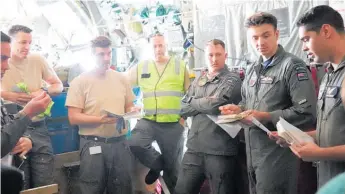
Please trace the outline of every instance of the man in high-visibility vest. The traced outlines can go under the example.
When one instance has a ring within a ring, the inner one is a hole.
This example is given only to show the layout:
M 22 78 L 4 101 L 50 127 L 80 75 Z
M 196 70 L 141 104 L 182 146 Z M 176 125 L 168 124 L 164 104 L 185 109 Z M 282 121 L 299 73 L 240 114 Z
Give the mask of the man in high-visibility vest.
M 188 71 L 183 61 L 175 56 L 166 56 L 166 43 L 163 34 L 156 34 L 150 37 L 150 43 L 154 51 L 154 60 L 144 60 L 136 66 L 130 69 L 128 73 L 130 81 L 134 85 L 138 85 L 143 93 L 143 101 L 145 116 L 143 119 L 139 120 L 134 129 L 130 141 L 130 148 L 132 152 L 139 160 L 139 161 L 150 169 L 145 178 L 146 184 L 152 184 L 159 178 L 160 171 L 164 170 L 163 178 L 171 191 L 174 187 L 177 179 L 178 167 L 182 159 L 183 145 L 183 140 L 182 136 L 184 128 L 180 123 L 181 118 L 180 116 L 181 100 L 188 88 L 190 84 Z M 152 142 L 156 140 L 161 150 L 161 154 L 152 147 Z

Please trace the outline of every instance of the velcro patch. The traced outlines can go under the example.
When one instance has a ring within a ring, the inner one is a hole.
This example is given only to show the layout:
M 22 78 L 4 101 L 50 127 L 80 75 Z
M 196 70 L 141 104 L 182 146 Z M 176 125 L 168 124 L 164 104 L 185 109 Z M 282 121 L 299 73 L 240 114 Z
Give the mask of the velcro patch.
M 304 99 L 298 102 L 300 105 L 301 105 L 307 102 L 307 101 L 308 100 Z
M 307 69 L 305 67 L 299 66 L 294 69 L 298 72 L 307 72 Z

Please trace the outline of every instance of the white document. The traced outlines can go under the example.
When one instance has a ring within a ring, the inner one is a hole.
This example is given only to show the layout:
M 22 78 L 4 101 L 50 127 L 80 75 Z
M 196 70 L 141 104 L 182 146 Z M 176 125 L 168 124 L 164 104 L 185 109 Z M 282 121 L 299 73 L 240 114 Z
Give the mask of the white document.
M 217 120 L 218 122 L 218 117 L 213 115 L 207 115 L 209 118 L 219 126 L 233 138 L 235 138 L 240 131 L 243 127 L 242 126 L 239 122 L 227 123 L 218 123 Z
M 278 135 L 284 139 L 290 144 L 294 144 L 298 145 L 302 143 L 309 142 L 314 142 L 314 138 L 310 136 L 306 133 L 289 123 L 285 120 L 283 118 L 279 118 L 281 119 L 277 122 L 276 128 L 277 126 Z
M 251 117 L 251 120 L 253 124 L 254 124 L 268 134 L 269 134 L 272 132 L 268 129 L 254 117 Z
M 217 118 L 217 122 L 215 123 L 219 124 L 226 123 L 230 123 L 235 122 L 244 118 L 246 116 L 242 114 L 231 114 L 229 115 L 219 115 Z

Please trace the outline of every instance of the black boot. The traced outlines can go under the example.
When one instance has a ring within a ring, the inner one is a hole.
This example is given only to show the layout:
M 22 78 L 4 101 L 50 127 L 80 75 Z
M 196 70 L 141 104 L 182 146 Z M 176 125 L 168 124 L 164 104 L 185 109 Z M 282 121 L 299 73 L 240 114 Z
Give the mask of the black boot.
M 147 175 L 146 175 L 145 179 L 145 183 L 149 185 L 153 184 L 159 177 L 160 175 L 160 173 L 163 169 L 163 161 L 162 156 L 161 156 L 157 158 L 153 163 L 154 168 L 151 168 Z
M 149 185 L 153 184 L 159 177 L 160 175 L 160 171 L 156 171 L 152 169 L 150 169 L 150 170 L 146 176 L 145 179 L 145 183 Z

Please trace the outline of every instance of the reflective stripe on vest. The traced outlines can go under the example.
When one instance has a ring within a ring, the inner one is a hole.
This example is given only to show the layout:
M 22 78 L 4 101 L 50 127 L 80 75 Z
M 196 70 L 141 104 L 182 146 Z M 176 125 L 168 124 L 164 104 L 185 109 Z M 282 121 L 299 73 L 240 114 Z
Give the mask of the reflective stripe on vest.
M 145 109 L 145 116 L 153 115 L 162 114 L 180 114 L 180 109 L 159 109 L 155 110 L 151 109 Z
M 154 97 L 169 96 L 183 97 L 184 95 L 184 93 L 176 91 L 156 91 L 154 92 L 147 92 L 143 93 L 143 97 L 145 98 Z

